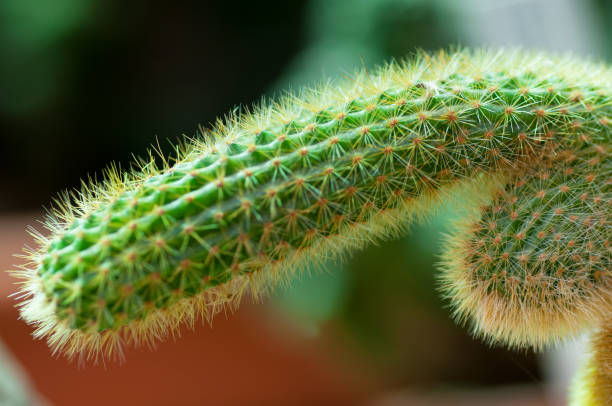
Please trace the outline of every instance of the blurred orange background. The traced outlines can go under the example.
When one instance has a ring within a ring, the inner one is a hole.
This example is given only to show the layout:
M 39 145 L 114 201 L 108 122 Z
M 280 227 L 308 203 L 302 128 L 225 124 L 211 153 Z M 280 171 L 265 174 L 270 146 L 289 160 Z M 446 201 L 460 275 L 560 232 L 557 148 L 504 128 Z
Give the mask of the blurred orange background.
M 202 322 L 193 330 L 185 327 L 175 339 L 160 343 L 154 348 L 127 349 L 125 363 L 83 364 L 53 356 L 44 341 L 36 340 L 31 336 L 33 329 L 20 320 L 14 300 L 6 297 L 17 290 L 16 280 L 0 272 L 0 336 L 32 381 L 32 387 L 52 405 L 233 405 L 432 405 L 510 405 L 553 405 L 540 386 L 524 385 L 468 392 L 449 388 L 432 393 L 414 388 L 399 388 L 378 368 L 372 368 L 371 361 L 346 347 L 332 322 L 325 327 L 325 333 L 315 338 L 306 335 L 268 303 L 254 304 L 248 300 L 233 314 L 219 314 L 211 327 Z M 25 231 L 27 226 L 36 224 L 35 215 L 22 214 L 0 217 L 0 269 L 13 269 L 18 260 L 11 255 L 20 252 L 23 242 L 32 241 Z M 436 360 L 416 355 L 416 362 L 406 361 L 415 373 L 432 369 L 424 364 Z M 418 340 L 428 340 L 427 331 Z

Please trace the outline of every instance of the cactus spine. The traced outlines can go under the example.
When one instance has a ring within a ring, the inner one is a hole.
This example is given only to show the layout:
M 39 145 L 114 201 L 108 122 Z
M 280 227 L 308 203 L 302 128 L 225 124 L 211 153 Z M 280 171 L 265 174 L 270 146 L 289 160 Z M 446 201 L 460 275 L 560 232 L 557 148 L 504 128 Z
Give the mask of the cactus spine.
M 39 247 L 27 253 L 28 262 L 14 274 L 23 279 L 22 317 L 37 327 L 36 336 L 47 337 L 52 348 L 71 357 L 81 353 L 91 357 L 120 350 L 121 342 L 150 343 L 200 316 L 209 317 L 226 305 L 235 305 L 246 290 L 258 296 L 279 280 L 283 280 L 304 261 L 331 256 L 401 231 L 413 216 L 424 214 L 429 201 L 462 190 L 470 190 L 475 213 L 451 241 L 442 277 L 444 291 L 453 301 L 457 318 L 470 321 L 479 335 L 512 345 L 540 347 L 589 327 L 610 312 L 610 225 L 612 164 L 609 159 L 612 130 L 612 73 L 608 68 L 568 58 L 521 52 L 461 51 L 434 55 L 420 54 L 407 62 L 388 64 L 374 73 L 360 72 L 350 81 L 329 84 L 255 109 L 252 113 L 230 116 L 179 152 L 176 162 L 156 168 L 153 161 L 141 163 L 141 170 L 127 176 L 111 170 L 104 185 L 88 185 L 74 199 L 67 199 L 48 220 L 49 238 L 38 234 Z

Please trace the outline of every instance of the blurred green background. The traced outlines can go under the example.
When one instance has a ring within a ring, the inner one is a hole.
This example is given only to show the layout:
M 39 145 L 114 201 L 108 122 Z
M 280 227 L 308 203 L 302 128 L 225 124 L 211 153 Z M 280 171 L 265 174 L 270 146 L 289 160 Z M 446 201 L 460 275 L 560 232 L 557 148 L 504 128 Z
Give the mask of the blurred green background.
M 343 76 L 362 66 L 371 67 L 392 58 L 403 58 L 417 47 L 431 50 L 451 45 L 476 46 L 518 46 L 579 54 L 598 60 L 612 60 L 612 2 L 604 0 L 384 0 L 184 1 L 179 4 L 138 0 L 0 0 L 0 8 L 0 173 L 0 212 L 37 211 L 61 190 L 78 187 L 81 178 L 101 176 L 102 170 L 111 160 L 128 168 L 133 153 L 142 154 L 157 139 L 165 152 L 184 134 L 194 136 L 199 125 L 206 126 L 235 106 L 248 106 L 264 96 L 322 80 L 325 76 Z M 358 252 L 343 264 L 329 263 L 327 272 L 315 270 L 272 298 L 273 306 L 307 335 L 335 337 L 360 356 L 375 373 L 384 376 L 390 387 L 413 385 L 427 387 L 498 384 L 539 381 L 543 374 L 533 353 L 515 353 L 488 346 L 471 338 L 465 328 L 455 326 L 449 317 L 449 308 L 436 292 L 435 265 L 449 220 L 456 216 L 455 207 L 442 206 L 427 224 L 416 224 L 409 236 Z

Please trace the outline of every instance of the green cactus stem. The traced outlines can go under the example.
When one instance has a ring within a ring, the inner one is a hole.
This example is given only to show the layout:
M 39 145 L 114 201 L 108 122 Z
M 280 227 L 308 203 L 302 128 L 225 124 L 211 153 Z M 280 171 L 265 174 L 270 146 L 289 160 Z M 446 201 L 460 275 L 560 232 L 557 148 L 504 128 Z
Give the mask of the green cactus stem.
M 430 55 L 422 53 L 405 62 L 386 65 L 374 73 L 361 71 L 351 79 L 290 95 L 241 115 L 231 115 L 190 143 L 174 162 L 158 167 L 146 160 L 138 172 L 127 175 L 110 170 L 105 184 L 87 185 L 80 194 L 66 199 L 48 220 L 49 236 L 37 235 L 39 247 L 26 253 L 28 260 L 15 274 L 23 280 L 21 315 L 54 350 L 70 357 L 118 353 L 124 340 L 134 344 L 151 343 L 199 317 L 209 318 L 225 306 L 235 306 L 246 291 L 257 297 L 291 275 L 305 261 L 334 256 L 402 231 L 412 217 L 424 214 L 431 201 L 467 188 L 481 202 L 474 207 L 479 213 L 451 244 L 442 281 L 460 319 L 468 319 L 480 335 L 512 345 L 541 347 L 596 323 L 610 308 L 610 226 L 611 190 L 610 141 L 612 134 L 612 72 L 606 67 L 569 58 L 514 51 L 463 51 Z

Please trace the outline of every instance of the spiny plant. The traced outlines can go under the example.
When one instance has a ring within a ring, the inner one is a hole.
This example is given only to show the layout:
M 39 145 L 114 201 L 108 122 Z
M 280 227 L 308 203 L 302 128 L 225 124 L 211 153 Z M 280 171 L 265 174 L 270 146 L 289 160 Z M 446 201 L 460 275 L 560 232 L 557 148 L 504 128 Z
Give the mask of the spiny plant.
M 610 253 L 610 216 L 612 171 L 606 146 L 579 141 L 571 147 L 555 147 L 536 163 L 531 163 L 509 176 L 506 186 L 495 191 L 492 202 L 475 213 L 477 220 L 470 219 L 459 226 L 459 232 L 449 240 L 450 246 L 445 255 L 445 271 L 442 276 L 444 290 L 455 304 L 455 315 L 460 320 L 473 320 L 474 330 L 493 341 L 500 341 L 516 347 L 527 345 L 540 348 L 555 340 L 574 335 L 610 311 L 609 273 L 612 265 Z M 585 134 L 575 134 L 578 139 Z
M 612 403 L 612 319 L 608 319 L 595 331 L 592 334 L 590 345 L 590 355 L 588 360 L 582 368 L 575 382 L 570 403 L 573 406 L 591 406 L 608 405 Z
M 608 67 L 571 58 L 519 51 L 461 51 L 432 55 L 421 53 L 403 62 L 389 64 L 372 73 L 362 70 L 349 80 L 329 83 L 255 108 L 252 112 L 232 114 L 177 151 L 176 160 L 157 167 L 154 159 L 140 161 L 140 168 L 128 174 L 111 169 L 102 184 L 86 183 L 81 192 L 63 197 L 47 221 L 48 237 L 34 231 L 39 247 L 26 251 L 27 262 L 13 274 L 22 279 L 21 316 L 36 327 L 36 337 L 46 337 L 54 352 L 90 359 L 120 353 L 122 342 L 150 344 L 198 318 L 209 318 L 226 306 L 234 307 L 247 290 L 257 299 L 276 283 L 287 279 L 306 262 L 333 257 L 402 231 L 414 217 L 423 216 L 433 201 L 460 194 L 473 210 L 449 241 L 441 278 L 443 291 L 453 303 L 457 320 L 469 322 L 478 336 L 514 347 L 544 347 L 594 326 L 612 312 L 610 226 L 612 203 L 612 163 L 609 158 L 612 132 L 612 72 Z

